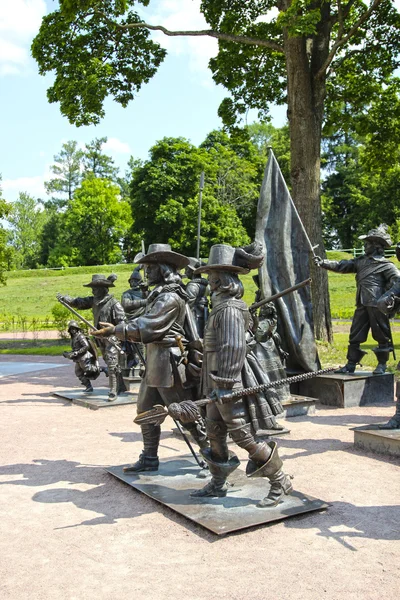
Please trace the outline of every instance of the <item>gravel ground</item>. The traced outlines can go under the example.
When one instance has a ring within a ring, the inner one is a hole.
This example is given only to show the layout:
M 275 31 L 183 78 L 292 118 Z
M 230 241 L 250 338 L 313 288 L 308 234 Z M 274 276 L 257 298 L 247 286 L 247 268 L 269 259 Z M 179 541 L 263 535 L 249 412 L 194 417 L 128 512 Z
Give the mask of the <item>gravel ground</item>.
M 297 517 L 278 523 L 219 538 L 120 482 L 105 472 L 103 467 L 129 462 L 137 457 L 141 448 L 139 428 L 131 422 L 135 412 L 130 405 L 92 411 L 52 397 L 53 390 L 76 385 L 71 368 L 55 368 L 0 379 L 1 428 L 0 465 L 1 504 L 0 569 L 0 590 L 2 599 L 112 600 L 116 599 L 261 600 L 361 600 L 398 600 L 400 587 L 400 460 L 354 451 L 351 427 L 386 420 L 395 412 L 393 406 L 346 409 L 319 408 L 315 416 L 289 419 L 291 434 L 280 439 L 280 451 L 287 472 L 294 474 L 295 488 L 332 504 L 327 511 Z M 186 452 L 183 442 L 171 435 L 171 422 L 164 423 L 160 451 L 161 457 L 174 457 Z M 66 363 L 57 357 L 3 356 L 1 362 Z

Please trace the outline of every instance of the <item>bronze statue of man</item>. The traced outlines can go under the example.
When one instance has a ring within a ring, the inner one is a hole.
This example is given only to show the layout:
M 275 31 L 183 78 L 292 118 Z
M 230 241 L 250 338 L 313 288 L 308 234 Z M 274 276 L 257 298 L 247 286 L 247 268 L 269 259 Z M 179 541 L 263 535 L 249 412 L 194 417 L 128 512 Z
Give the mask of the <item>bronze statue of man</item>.
M 198 277 L 194 276 L 194 270 L 202 265 L 200 260 L 189 256 L 189 263 L 185 269 L 185 275 L 189 280 L 186 286 L 186 292 L 189 298 L 188 300 L 188 304 L 192 312 L 196 326 L 197 332 L 200 338 L 203 339 L 205 325 L 208 315 L 208 297 L 207 299 L 208 284 L 207 279 L 200 276 Z
M 385 373 L 389 355 L 393 350 L 393 345 L 389 317 L 379 310 L 377 304 L 379 299 L 389 287 L 400 281 L 400 272 L 393 263 L 384 258 L 384 250 L 391 247 L 392 242 L 385 225 L 380 225 L 379 227 L 371 230 L 358 238 L 364 240 L 364 255 L 354 259 L 337 261 L 323 260 L 317 255 L 314 259 L 315 264 L 325 269 L 341 273 L 355 273 L 357 286 L 356 307 L 350 331 L 346 365 L 338 372 L 347 373 L 354 373 L 356 366 L 367 352 L 360 349 L 360 344 L 366 342 L 370 329 L 374 339 L 379 345 L 374 350 L 378 360 L 378 364 L 373 373 L 378 374 Z
M 123 292 L 121 299 L 121 304 L 125 312 L 127 321 L 131 321 L 144 313 L 148 295 L 147 286 L 144 282 L 140 272 L 141 266 L 135 268 L 129 278 L 130 289 Z M 144 347 L 142 343 L 134 344 L 127 341 L 122 344 L 127 356 L 127 368 L 130 369 L 137 366 L 142 363 L 141 357 L 144 357 Z
M 75 363 L 75 374 L 80 381 L 85 386 L 84 393 L 93 393 L 92 381 L 98 378 L 101 370 L 99 366 L 95 349 L 83 332 L 80 326 L 74 319 L 68 322 L 67 330 L 71 338 L 71 344 L 72 350 L 63 352 L 64 357 L 71 360 Z
M 204 348 L 202 376 L 202 395 L 216 398 L 216 402 L 208 404 L 206 408 L 206 430 L 211 446 L 202 450 L 202 455 L 207 462 L 212 476 L 211 481 L 202 489 L 191 494 L 196 497 L 225 497 L 228 489 L 226 482 L 228 475 L 236 469 L 239 464 L 238 457 L 227 447 L 227 438 L 228 434 L 236 444 L 247 451 L 249 456 L 246 472 L 249 477 L 267 477 L 271 484 L 269 492 L 259 504 L 260 507 L 274 506 L 279 503 L 284 496 L 292 493 L 292 485 L 290 479 L 282 470 L 282 464 L 275 441 L 261 442 L 256 440 L 247 397 L 224 402 L 224 397 L 243 385 L 246 354 L 246 335 L 251 317 L 246 303 L 241 300 L 244 290 L 238 275 L 248 273 L 251 268 L 258 268 L 263 260 L 260 246 L 256 244 L 246 248 L 234 248 L 228 245 L 218 244 L 211 247 L 208 264 L 197 269 L 194 274 L 207 273 L 211 292 L 211 309 L 204 335 Z
M 185 326 L 187 295 L 181 282 L 181 277 L 178 271 L 188 264 L 188 258 L 171 250 L 170 244 L 151 244 L 146 255 L 139 259 L 139 264 L 144 264 L 149 287 L 155 286 L 148 296 L 144 314 L 128 322 L 123 322 L 115 327 L 107 323 L 103 323 L 104 329 L 96 335 L 115 335 L 121 340 L 144 343 L 146 347 L 146 365 L 145 374 L 140 386 L 137 402 L 137 412 L 141 413 L 149 410 L 159 403 L 168 406 L 172 403 L 193 398 L 193 388 L 186 386 L 186 356 L 181 351 L 186 342 L 184 324 Z M 124 470 L 128 472 L 157 471 L 159 466 L 158 451 L 161 429 L 159 425 L 142 424 L 143 450 L 137 462 Z M 208 445 L 203 425 L 200 421 L 184 425 L 201 448 Z
M 105 321 L 116 325 L 125 321 L 125 313 L 119 301 L 115 299 L 113 295 L 109 293 L 109 288 L 114 287 L 114 282 L 118 276 L 113 274 L 106 278 L 103 274 L 92 274 L 92 282 L 83 285 L 92 289 L 92 296 L 73 298 L 67 295 L 59 295 L 60 299 L 78 310 L 86 310 L 93 309 L 94 325 L 99 330 L 99 323 Z M 115 401 L 119 393 L 126 390 L 122 377 L 119 363 L 118 340 L 112 337 L 108 339 L 98 339 L 98 344 L 108 369 L 109 385 L 109 390 L 108 401 Z

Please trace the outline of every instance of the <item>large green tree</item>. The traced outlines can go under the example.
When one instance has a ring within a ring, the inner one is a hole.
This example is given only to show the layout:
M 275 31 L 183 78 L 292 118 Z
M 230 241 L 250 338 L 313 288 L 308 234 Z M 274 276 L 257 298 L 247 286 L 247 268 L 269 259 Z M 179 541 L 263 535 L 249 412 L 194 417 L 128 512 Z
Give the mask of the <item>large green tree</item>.
M 251 210 L 255 210 L 259 190 L 254 182 L 256 169 L 250 160 L 240 157 L 229 145 L 228 136 L 221 132 L 212 132 L 198 149 L 185 138 L 163 138 L 150 149 L 148 160 L 142 163 L 133 163 L 131 186 L 131 200 L 134 223 L 133 232 L 140 233 L 146 244 L 156 241 L 170 243 L 184 252 L 194 255 L 196 248 L 196 238 L 200 173 L 205 171 L 205 189 L 203 195 L 201 249 L 203 255 L 207 254 L 209 247 L 219 240 L 234 244 L 246 243 L 249 238 L 244 225 L 242 214 L 238 215 L 239 210 L 251 203 Z
M 227 125 L 234 125 L 237 115 L 243 115 L 249 107 L 258 108 L 266 117 L 270 103 L 287 103 L 291 145 L 291 180 L 293 196 L 312 242 L 323 246 L 320 198 L 320 155 L 321 135 L 327 96 L 336 101 L 336 82 L 344 83 L 355 102 L 362 102 L 366 109 L 375 91 L 373 81 L 382 84 L 398 65 L 400 42 L 400 17 L 391 0 L 370 0 L 369 4 L 359 0 L 339 0 L 335 3 L 317 0 L 202 0 L 201 9 L 211 29 L 199 31 L 168 31 L 164 26 L 145 23 L 134 9 L 136 4 L 148 5 L 150 0 L 60 0 L 60 9 L 45 17 L 39 33 L 33 43 L 32 52 L 39 64 L 40 74 L 55 70 L 55 81 L 48 91 L 49 101 L 60 102 L 61 111 L 75 124 L 97 122 L 104 115 L 103 102 L 108 93 L 124 106 L 155 72 L 166 52 L 149 39 L 149 30 L 161 30 L 167 35 L 195 35 L 210 36 L 219 39 L 219 55 L 210 61 L 215 81 L 224 85 L 232 95 L 221 106 L 220 113 Z M 313 269 L 313 297 L 316 334 L 319 338 L 332 337 L 326 271 Z
M 324 233 L 328 242 L 346 248 L 361 245 L 358 236 L 384 220 L 391 228 L 393 235 L 397 238 L 399 234 L 397 225 L 400 215 L 400 98 L 398 90 L 398 80 L 393 78 L 370 105 L 368 112 L 361 111 L 349 117 L 352 110 L 348 103 L 344 101 L 336 106 L 337 118 L 342 114 L 343 130 L 338 132 L 335 128 L 330 129 L 328 121 L 325 128 L 324 156 L 327 173 L 322 185 L 322 202 L 324 218 Z
M 125 236 L 131 224 L 131 215 L 129 203 L 121 200 L 119 187 L 108 180 L 94 177 L 83 180 L 81 186 L 75 191 L 73 199 L 69 202 L 65 212 L 62 216 L 62 225 L 58 245 L 50 252 L 49 263 L 59 266 L 64 264 L 73 265 L 86 265 L 113 264 L 122 260 L 122 247 Z
M 54 176 L 49 181 L 45 182 L 45 187 L 47 192 L 52 198 L 52 203 L 62 208 L 68 201 L 72 199 L 74 191 L 79 185 L 82 179 L 82 161 L 84 153 L 78 147 L 77 142 L 72 140 L 63 144 L 60 153 L 54 156 L 54 164 L 50 168 Z
M 21 192 L 17 200 L 13 203 L 9 214 L 7 220 L 10 226 L 9 238 L 9 242 L 15 252 L 13 258 L 16 268 L 36 268 L 40 262 L 40 241 L 41 235 L 46 219 L 46 215 L 38 201 L 27 193 Z

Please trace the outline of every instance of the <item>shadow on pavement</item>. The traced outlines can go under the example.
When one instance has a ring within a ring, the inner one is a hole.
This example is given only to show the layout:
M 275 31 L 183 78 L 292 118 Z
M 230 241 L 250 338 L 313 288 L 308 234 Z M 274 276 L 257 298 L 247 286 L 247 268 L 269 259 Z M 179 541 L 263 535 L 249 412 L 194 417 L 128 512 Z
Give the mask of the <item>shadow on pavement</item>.
M 345 502 L 338 501 L 331 503 L 327 511 L 323 515 L 315 514 L 301 516 L 285 521 L 285 526 L 289 528 L 309 529 L 314 528 L 319 530 L 317 535 L 329 539 L 335 540 L 349 550 L 358 551 L 356 547 L 351 544 L 351 539 L 369 539 L 393 541 L 400 539 L 400 505 L 387 506 L 358 506 Z

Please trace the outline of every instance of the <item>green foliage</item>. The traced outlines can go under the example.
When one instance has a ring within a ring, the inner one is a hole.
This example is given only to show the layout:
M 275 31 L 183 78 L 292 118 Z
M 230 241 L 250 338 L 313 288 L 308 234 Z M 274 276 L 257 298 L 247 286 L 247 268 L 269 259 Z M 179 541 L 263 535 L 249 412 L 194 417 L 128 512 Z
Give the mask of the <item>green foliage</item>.
M 80 183 L 82 178 L 81 171 L 81 165 L 84 153 L 78 149 L 76 141 L 69 141 L 63 144 L 59 155 L 54 155 L 55 164 L 50 167 L 51 171 L 56 177 L 45 183 L 46 192 L 50 195 L 55 194 L 63 196 L 60 198 L 53 198 L 53 202 L 62 208 L 73 197 L 73 193 Z
M 110 157 L 102 152 L 102 147 L 107 141 L 107 137 L 103 137 L 101 138 L 97 138 L 85 146 L 85 152 L 83 152 L 82 159 L 84 174 L 86 177 L 91 176 L 99 177 L 105 179 L 116 180 L 118 173 L 118 168 L 114 166 L 114 160 Z
M 70 351 L 71 347 L 65 344 L 63 345 L 57 344 L 59 345 L 47 345 L 37 344 L 33 345 L 30 343 L 25 342 L 24 344 L 18 343 L 10 344 L 6 344 L 10 347 L 4 348 L 0 347 L 0 355 L 18 355 L 41 356 L 62 356 L 64 351 Z M 22 347 L 24 345 L 27 347 Z
M 102 273 L 106 275 L 113 272 L 119 275 L 112 292 L 116 298 L 120 298 L 122 294 L 129 287 L 128 280 L 134 265 L 130 264 L 108 266 L 76 267 L 56 271 L 48 270 L 17 271 L 8 273 L 7 287 L 0 292 L 0 322 L 5 320 L 5 315 L 15 315 L 15 322 L 23 316 L 29 320 L 34 317 L 43 320 L 50 314 L 55 302 L 55 297 L 57 292 L 67 293 L 73 296 L 84 296 L 91 292 L 82 285 L 90 282 L 92 273 Z M 333 318 L 351 319 L 355 308 L 356 286 L 354 274 L 342 274 L 329 272 L 329 287 L 331 300 L 332 314 Z M 249 304 L 253 303 L 256 289 L 251 274 L 241 277 L 245 288 L 244 300 Z M 339 260 L 353 258 L 350 254 L 336 251 L 326 253 L 329 260 Z M 207 261 L 207 253 L 204 249 L 202 240 L 201 255 Z M 84 311 L 84 315 L 90 320 L 90 311 Z M 393 258 L 394 264 L 400 269 L 400 263 Z M 69 319 L 74 318 L 70 312 Z M 58 302 L 57 306 L 63 308 Z
M 247 137 L 230 136 L 220 131 L 212 131 L 198 149 L 184 138 L 164 138 L 151 148 L 149 160 L 141 164 L 134 164 L 131 183 L 131 199 L 134 228 L 138 241 L 142 236 L 147 246 L 151 241 L 168 242 L 181 251 L 193 254 L 196 247 L 196 239 L 200 173 L 205 171 L 201 230 L 202 252 L 207 253 L 211 244 L 223 241 L 235 244 L 246 243 L 254 234 L 255 215 L 265 159 Z
M 72 319 L 75 318 L 70 311 L 61 304 L 62 303 L 56 302 L 51 309 L 51 313 L 53 318 L 53 323 L 55 327 L 59 333 L 59 337 L 66 340 L 69 336 L 67 329 L 68 322 Z
M 15 251 L 13 258 L 16 268 L 34 268 L 38 266 L 40 258 L 40 237 L 47 218 L 45 213 L 35 199 L 27 193 L 21 192 L 18 199 L 13 203 L 9 214 L 7 220 L 11 228 L 10 233 L 10 244 Z
M 121 248 L 123 239 L 129 229 L 131 222 L 130 206 L 127 202 L 120 200 L 119 188 L 108 180 L 92 177 L 83 180 L 81 185 L 76 191 L 65 212 L 62 216 L 60 235 L 56 245 L 49 255 L 49 264 L 60 266 L 75 265 L 91 265 L 120 262 L 122 256 Z
M 124 107 L 154 74 L 165 56 L 165 50 L 149 39 L 149 32 L 144 29 L 122 29 L 116 24 L 127 25 L 141 21 L 140 17 L 132 10 L 127 10 L 134 4 L 133 0 L 119 1 L 104 0 L 100 1 L 81 0 L 77 1 L 68 0 L 61 3 L 60 9 L 44 16 L 40 30 L 32 44 L 32 54 L 39 64 L 40 75 L 55 71 L 55 80 L 48 90 L 48 102 L 59 102 L 61 111 L 71 122 L 79 126 L 98 123 L 104 115 L 103 101 L 110 94 Z
M 7 232 L 4 228 L 0 223 L 0 285 L 5 285 L 6 283 L 5 272 L 8 267 Z M 0 221 L 8 216 L 11 209 L 10 205 L 3 199 L 2 195 L 1 178 L 1 173 L 0 176 Z
M 246 127 L 250 140 L 256 147 L 265 164 L 268 157 L 269 149 L 271 147 L 279 164 L 281 171 L 288 186 L 290 189 L 290 145 L 289 126 L 287 125 L 280 128 L 276 128 L 269 123 L 255 122 Z
M 325 70 L 327 89 L 325 118 L 331 128 L 341 131 L 345 130 L 347 122 L 363 112 L 382 89 L 382 85 L 397 67 L 400 45 L 400 15 L 390 0 L 382 0 L 367 19 L 357 27 L 358 20 L 367 9 L 366 4 L 360 0 L 353 3 L 342 2 L 338 4 L 305 0 L 293 0 L 284 6 L 275 0 L 250 0 L 244 3 L 239 0 L 203 0 L 201 9 L 207 21 L 212 28 L 227 34 L 246 36 L 268 42 L 271 47 L 241 44 L 234 41 L 219 41 L 219 54 L 209 62 L 215 81 L 223 85 L 232 95 L 221 104 L 219 113 L 227 126 L 232 126 L 251 108 L 259 110 L 259 118 L 266 119 L 269 115 L 269 105 L 285 103 L 286 97 L 287 75 L 285 57 L 290 37 L 302 38 L 308 62 L 299 53 L 298 76 L 315 76 L 327 57 L 327 49 L 332 50 L 334 42 L 340 42 L 334 50 L 333 61 Z M 339 102 L 347 102 L 351 108 L 345 121 L 338 118 L 337 107 Z M 276 17 L 267 13 L 274 8 L 280 10 Z M 308 102 L 319 102 L 316 98 L 303 99 Z
M 357 238 L 360 234 L 384 221 L 390 226 L 394 238 L 398 238 L 398 228 L 396 224 L 400 219 L 400 149 L 399 145 L 400 125 L 400 96 L 393 79 L 390 85 L 371 103 L 367 112 L 360 114 L 347 122 L 345 135 L 332 134 L 327 140 L 325 147 L 326 164 L 330 172 L 322 184 L 322 204 L 324 216 L 325 241 L 330 245 L 340 244 L 347 248 L 358 244 Z M 341 110 L 345 118 L 351 107 L 344 104 Z

